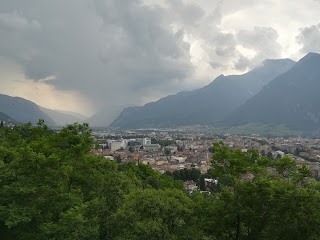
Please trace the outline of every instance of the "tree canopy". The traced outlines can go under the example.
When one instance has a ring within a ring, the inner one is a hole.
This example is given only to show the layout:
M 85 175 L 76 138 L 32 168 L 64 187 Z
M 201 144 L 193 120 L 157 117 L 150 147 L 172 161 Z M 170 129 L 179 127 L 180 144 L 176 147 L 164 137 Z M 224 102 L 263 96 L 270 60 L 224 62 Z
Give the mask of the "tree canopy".
M 138 165 L 134 162 L 124 163 L 117 163 L 90 153 L 93 143 L 91 136 L 91 130 L 87 124 L 70 124 L 57 132 L 49 129 L 42 120 L 35 126 L 28 124 L 12 128 L 0 127 L 0 239 L 7 239 L 122 239 L 200 239 L 204 240 L 215 239 L 291 239 L 320 239 L 320 202 L 319 183 L 313 179 L 307 165 L 299 166 L 290 158 L 272 160 L 267 157 L 259 155 L 257 151 L 251 150 L 245 153 L 238 150 L 230 150 L 220 142 L 213 145 L 212 167 L 207 176 L 218 180 L 218 187 L 210 194 L 194 193 L 190 195 L 184 189 L 182 180 L 194 180 L 204 178 L 197 170 L 180 171 L 171 175 L 156 173 L 149 165 Z

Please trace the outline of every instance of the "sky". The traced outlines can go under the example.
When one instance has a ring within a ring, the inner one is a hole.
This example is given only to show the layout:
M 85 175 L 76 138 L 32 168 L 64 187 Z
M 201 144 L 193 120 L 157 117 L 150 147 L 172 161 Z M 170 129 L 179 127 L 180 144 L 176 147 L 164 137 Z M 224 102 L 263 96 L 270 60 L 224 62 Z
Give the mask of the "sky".
M 192 90 L 206 85 L 219 75 L 241 74 L 249 70 L 266 59 L 287 58 L 298 60 L 310 51 L 320 52 L 320 0 L 149 0 L 57 0 L 53 1 L 33 0 L 0 0 L 0 93 L 29 99 L 44 107 L 79 112 L 88 116 L 100 111 L 117 113 L 127 106 L 140 105 L 183 90 Z

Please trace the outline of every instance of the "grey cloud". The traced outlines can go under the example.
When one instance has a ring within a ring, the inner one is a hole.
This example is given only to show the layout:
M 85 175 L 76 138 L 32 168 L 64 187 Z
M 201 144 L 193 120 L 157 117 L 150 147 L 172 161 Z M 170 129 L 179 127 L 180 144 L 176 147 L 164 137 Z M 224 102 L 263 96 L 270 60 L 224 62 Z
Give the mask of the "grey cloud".
M 10 13 L 0 13 L 0 27 L 1 29 L 5 29 L 9 31 L 15 31 L 32 30 L 36 30 L 40 28 L 40 23 L 35 20 L 29 20 L 25 18 L 17 12 L 12 12 Z
M 246 48 L 254 50 L 256 53 L 255 57 L 250 62 L 248 66 L 249 67 L 258 63 L 259 63 L 268 58 L 272 58 L 276 59 L 281 57 L 282 47 L 277 41 L 279 36 L 276 30 L 270 27 L 254 27 L 253 31 L 242 30 L 237 33 L 236 39 L 239 44 Z
M 242 71 L 245 71 L 246 70 L 249 65 L 250 67 L 251 60 L 246 57 L 241 55 L 239 58 L 234 64 L 235 69 Z
M 305 53 L 312 52 L 320 52 L 320 24 L 316 24 L 318 25 L 313 25 L 309 27 L 307 27 L 300 29 L 300 32 L 298 36 L 297 37 L 297 42 L 302 45 L 301 52 Z
M 54 74 L 58 79 L 52 82 L 58 89 L 69 90 L 77 90 L 89 96 L 101 107 L 114 104 L 119 105 L 129 102 L 139 102 L 141 95 L 155 87 L 167 92 L 177 88 L 183 83 L 183 79 L 191 73 L 193 66 L 190 61 L 189 51 L 190 45 L 183 40 L 184 30 L 173 31 L 163 9 L 159 7 L 148 7 L 143 5 L 141 1 L 135 0 L 120 1 L 116 0 L 95 0 L 93 5 L 91 1 L 65 1 L 59 0 L 45 4 L 40 0 L 32 0 L 30 4 L 18 4 L 22 1 L 13 0 L 9 3 L 1 2 L 0 27 L 1 36 L 7 36 L 0 39 L 0 54 L 16 61 L 24 67 L 26 75 L 33 79 L 40 79 Z M 190 7 L 185 12 L 194 13 Z M 27 31 L 22 28 L 35 28 Z M 195 15 L 202 13 L 194 11 Z M 108 98 L 113 101 L 104 101 Z M 6 23 L 6 28 L 2 26 Z
M 218 1 L 212 2 L 211 0 L 210 6 L 198 21 L 193 24 L 183 26 L 186 30 L 201 39 L 201 47 L 208 55 L 208 62 L 211 67 L 216 70 L 220 69 L 221 70 L 229 67 L 231 59 L 235 58 L 237 56 L 236 47 L 237 44 L 233 33 L 224 32 L 221 28 L 220 25 L 223 18 L 223 14 L 222 7 L 224 3 L 223 1 Z
M 216 52 L 217 56 L 223 57 L 224 56 L 234 56 L 235 48 L 236 47 L 232 46 L 230 47 L 216 47 Z
M 230 33 L 221 33 L 214 37 L 213 42 L 217 47 L 216 48 L 216 52 L 217 56 L 224 57 L 233 57 L 235 54 L 236 48 L 235 48 L 237 43 L 236 43 L 234 35 Z
M 223 66 L 224 65 L 218 62 L 210 62 L 210 66 L 214 69 L 222 68 Z
M 184 87 L 186 80 L 196 72 L 196 66 L 191 62 L 190 45 L 186 40 L 186 36 L 194 40 L 199 40 L 199 44 L 204 52 L 208 54 L 208 59 L 203 60 L 218 72 L 221 69 L 229 67 L 234 63 L 236 69 L 243 70 L 252 63 L 237 51 L 237 44 L 257 51 L 256 61 L 279 56 L 281 48 L 277 41 L 278 34 L 273 28 L 256 28 L 252 31 L 241 31 L 237 34 L 229 33 L 222 30 L 221 25 L 225 12 L 231 13 L 240 8 L 250 6 L 254 0 L 247 0 L 235 3 L 231 0 L 219 1 L 204 1 L 164 0 L 164 6 L 155 4 L 146 5 L 143 0 L 57 0 L 53 1 L 33 0 L 24 1 L 18 0 L 9 1 L 0 1 L 0 55 L 20 64 L 28 78 L 39 80 L 49 76 L 56 76 L 55 80 L 50 81 L 57 89 L 66 90 L 75 90 L 91 98 L 98 108 L 103 108 L 110 110 L 129 103 L 132 105 L 140 103 L 154 95 L 159 96 L 175 93 Z
M 186 3 L 182 0 L 167 0 L 166 3 L 170 6 L 171 10 L 167 17 L 175 19 L 175 21 L 179 21 L 185 24 L 190 26 L 194 26 L 198 25 L 201 20 L 206 14 L 204 10 L 198 5 L 194 3 Z

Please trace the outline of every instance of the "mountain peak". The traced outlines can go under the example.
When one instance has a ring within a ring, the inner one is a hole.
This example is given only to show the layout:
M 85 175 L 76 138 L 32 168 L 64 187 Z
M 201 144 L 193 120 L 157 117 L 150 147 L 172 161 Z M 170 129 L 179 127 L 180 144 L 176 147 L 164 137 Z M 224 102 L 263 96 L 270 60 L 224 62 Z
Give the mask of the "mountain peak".
M 255 73 L 263 71 L 267 72 L 272 71 L 273 71 L 273 69 L 283 68 L 289 70 L 296 62 L 288 58 L 283 58 L 285 59 L 265 59 L 264 61 L 257 65 L 249 72 L 247 73 Z
M 320 58 L 320 54 L 318 53 L 313 52 L 309 52 L 308 54 L 303 57 L 303 58 L 298 61 L 298 63 L 302 63 L 303 62 L 311 59 Z
M 118 128 L 140 128 L 178 126 L 203 124 L 206 125 L 223 119 L 238 107 L 260 91 L 264 85 L 279 75 L 290 70 L 293 64 L 287 60 L 270 60 L 271 64 L 261 64 L 261 66 L 245 74 L 239 75 L 219 76 L 208 85 L 202 88 L 191 91 L 165 97 L 156 102 L 149 103 L 142 107 L 136 108 L 125 109 L 120 115 L 111 125 L 111 127 Z
M 307 131 L 311 132 L 320 128 L 320 109 L 318 103 L 320 98 L 318 92 L 319 87 L 320 71 L 319 67 L 320 61 L 320 54 L 314 53 L 309 53 L 296 64 L 291 69 L 285 73 L 280 75 L 269 83 L 257 94 L 250 99 L 240 107 L 232 114 L 225 119 L 225 123 L 233 125 L 240 125 L 250 123 L 257 123 L 279 125 L 284 125 L 290 129 L 296 130 Z
M 313 52 L 309 52 L 306 56 L 306 57 L 309 56 L 318 56 L 319 58 L 320 54 L 319 53 Z

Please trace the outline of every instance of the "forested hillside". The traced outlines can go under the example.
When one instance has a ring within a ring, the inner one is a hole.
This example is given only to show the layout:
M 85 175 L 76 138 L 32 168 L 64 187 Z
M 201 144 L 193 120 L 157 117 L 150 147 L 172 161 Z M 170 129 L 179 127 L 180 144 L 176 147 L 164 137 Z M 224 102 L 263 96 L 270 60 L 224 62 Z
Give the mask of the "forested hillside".
M 35 240 L 50 239 L 113 239 L 117 240 L 184 239 L 220 239 L 320 239 L 320 202 L 319 183 L 311 175 L 306 166 L 296 166 L 295 162 L 288 158 L 273 160 L 259 156 L 258 152 L 251 150 L 245 153 L 239 150 L 231 151 L 221 143 L 215 143 L 213 150 L 212 168 L 207 177 L 217 178 L 219 183 L 209 194 L 197 192 L 191 195 L 185 192 L 182 182 L 166 174 L 162 175 L 152 170 L 149 166 L 132 163 L 119 164 L 90 153 L 93 142 L 90 129 L 87 124 L 78 124 L 68 125 L 59 132 L 52 131 L 40 121 L 37 126 L 23 125 L 13 129 L 0 127 L 0 239 L 31 239 Z

